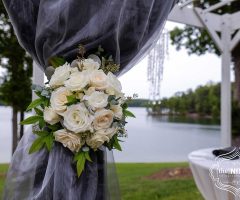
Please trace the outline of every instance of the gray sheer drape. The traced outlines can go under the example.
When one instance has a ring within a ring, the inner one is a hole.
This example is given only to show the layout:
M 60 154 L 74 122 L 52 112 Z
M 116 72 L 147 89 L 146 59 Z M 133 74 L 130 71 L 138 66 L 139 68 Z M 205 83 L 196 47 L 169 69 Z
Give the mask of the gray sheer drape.
M 22 45 L 31 55 L 40 66 L 45 70 L 49 57 L 58 55 L 64 57 L 69 60 L 75 59 L 78 45 L 83 43 L 88 50 L 96 49 L 100 44 L 108 52 L 114 56 L 116 62 L 121 64 L 121 71 L 127 71 L 148 51 L 151 46 L 159 37 L 162 26 L 168 15 L 176 0 L 82 0 L 26 0 L 22 1 L 16 0 L 3 0 L 13 24 L 19 40 Z
M 44 150 L 30 155 L 28 153 L 29 148 L 36 136 L 32 134 L 32 130 L 28 129 L 21 140 L 14 154 L 7 177 L 5 185 L 4 198 L 6 200 L 101 200 L 105 199 L 108 200 L 112 199 L 116 200 L 120 200 L 120 195 L 115 168 L 112 152 L 105 149 L 96 153 L 91 154 L 92 162 L 87 162 L 83 173 L 80 178 L 77 178 L 76 173 L 76 169 L 72 162 L 73 160 L 73 154 L 61 145 L 56 143 L 52 151 L 49 153 Z
M 89 52 L 95 51 L 100 44 L 105 51 L 112 55 L 116 62 L 121 65 L 120 74 L 127 71 L 146 54 L 153 44 L 157 41 L 164 23 L 176 0 L 22 0 L 3 0 L 17 36 L 20 43 L 29 53 L 44 71 L 48 66 L 48 59 L 53 56 L 62 56 L 70 61 L 76 58 L 79 43 L 83 44 Z M 100 151 L 96 154 L 91 155 L 95 162 L 87 164 L 86 168 L 80 179 L 77 179 L 74 165 L 72 163 L 72 154 L 60 145 L 55 144 L 53 151 L 49 153 L 44 151 L 30 155 L 28 153 L 28 149 L 34 137 L 30 129 L 22 139 L 13 157 L 12 162 L 7 177 L 4 195 L 4 200 L 62 200 L 87 200 L 120 199 L 119 190 L 112 153 L 105 150 Z

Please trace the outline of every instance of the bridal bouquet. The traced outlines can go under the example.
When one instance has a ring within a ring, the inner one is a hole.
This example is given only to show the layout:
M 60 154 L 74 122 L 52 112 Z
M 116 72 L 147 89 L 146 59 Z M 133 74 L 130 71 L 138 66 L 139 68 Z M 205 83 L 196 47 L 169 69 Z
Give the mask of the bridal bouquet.
M 52 75 L 48 83 L 43 87 L 34 85 L 33 90 L 39 98 L 35 100 L 28 106 L 27 110 L 35 109 L 35 115 L 28 118 L 21 122 L 21 124 L 34 124 L 34 134 L 38 135 L 30 148 L 28 153 L 33 153 L 45 148 L 50 152 L 55 142 L 59 142 L 74 154 L 74 161 L 76 164 L 78 177 L 84 169 L 86 160 L 92 162 L 90 155 L 90 151 L 98 151 L 102 146 L 106 146 L 109 150 L 116 149 L 121 151 L 120 138 L 126 136 L 125 123 L 126 117 L 135 117 L 128 109 L 127 101 L 132 98 L 126 98 L 122 92 L 122 87 L 120 82 L 114 74 L 120 67 L 112 61 L 111 56 L 107 58 L 103 56 L 99 57 L 104 50 L 100 47 L 96 54 L 92 54 L 84 59 L 85 51 L 81 45 L 78 58 L 70 64 L 66 62 L 63 58 L 53 57 L 49 62 L 51 66 L 48 71 L 52 71 Z

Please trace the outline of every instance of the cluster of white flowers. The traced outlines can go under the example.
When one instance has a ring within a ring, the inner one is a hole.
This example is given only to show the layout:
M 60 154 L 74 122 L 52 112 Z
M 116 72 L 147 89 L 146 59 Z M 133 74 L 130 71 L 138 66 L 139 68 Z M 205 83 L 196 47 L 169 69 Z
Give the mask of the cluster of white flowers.
M 102 146 L 105 142 L 109 142 L 112 137 L 118 132 L 119 127 L 115 120 L 121 120 L 123 116 L 122 104 L 124 103 L 125 99 L 120 82 L 114 74 L 110 72 L 106 74 L 100 68 L 100 64 L 89 57 L 88 59 L 79 60 L 74 60 L 75 67 L 67 63 L 57 68 L 51 78 L 49 84 L 52 91 L 50 99 L 50 106 L 44 109 L 44 120 L 49 124 L 53 125 L 59 122 L 61 122 L 63 129 L 54 132 L 55 140 L 61 143 L 73 152 L 78 152 L 82 147 L 86 145 L 95 150 Z M 112 104 L 111 97 L 115 98 Z

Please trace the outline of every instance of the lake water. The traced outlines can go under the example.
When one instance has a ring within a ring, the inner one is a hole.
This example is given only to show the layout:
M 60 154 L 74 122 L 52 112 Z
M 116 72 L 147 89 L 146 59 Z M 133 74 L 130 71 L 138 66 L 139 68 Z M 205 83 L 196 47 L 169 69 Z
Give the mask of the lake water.
M 114 152 L 116 162 L 170 162 L 185 161 L 187 160 L 187 156 L 190 152 L 201 148 L 216 147 L 220 146 L 220 125 L 198 124 L 202 121 L 194 123 L 177 119 L 169 119 L 165 117 L 148 116 L 146 110 L 143 108 L 131 108 L 130 110 L 135 113 L 137 119 L 128 119 L 127 129 L 128 131 L 128 136 L 122 144 L 123 152 Z M 7 107 L 0 107 L 0 163 L 5 163 L 10 162 L 11 154 L 11 108 Z

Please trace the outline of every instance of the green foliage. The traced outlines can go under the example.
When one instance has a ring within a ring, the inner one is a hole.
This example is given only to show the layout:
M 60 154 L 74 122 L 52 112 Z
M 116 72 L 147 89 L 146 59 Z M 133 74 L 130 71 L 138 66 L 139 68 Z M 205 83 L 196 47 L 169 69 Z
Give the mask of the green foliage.
M 123 113 L 125 117 L 131 117 L 136 118 L 134 114 L 130 111 L 126 109 L 123 109 Z
M 42 116 L 43 116 L 43 111 L 38 108 L 35 107 L 34 110 L 37 115 Z
M 29 154 L 36 152 L 43 148 L 45 142 L 44 141 L 42 137 L 40 137 L 36 139 L 32 144 L 29 150 Z
M 79 101 L 74 94 L 73 95 L 67 96 L 67 99 L 68 103 L 67 104 L 68 106 L 78 103 Z
M 109 104 L 116 105 L 120 104 L 119 103 L 118 100 L 120 99 L 117 99 L 115 95 L 109 95 L 108 100 Z
M 122 151 L 121 145 L 119 143 L 120 140 L 118 138 L 116 134 L 113 138 L 114 142 L 113 143 L 114 150 L 115 149 L 119 151 Z
M 40 136 L 36 139 L 34 141 L 31 146 L 29 150 L 29 154 L 35 153 L 36 152 L 40 150 L 44 147 L 46 147 L 49 152 L 51 151 L 53 144 L 54 140 L 53 135 L 52 133 L 49 133 L 45 131 L 39 131 L 34 133 Z
M 194 91 L 191 90 L 191 89 L 186 92 L 180 92 L 176 93 L 173 97 L 167 98 L 162 99 L 160 102 L 153 106 L 153 109 L 158 110 L 168 109 L 170 114 L 178 114 L 182 115 L 192 113 L 197 113 L 201 116 L 211 116 L 217 118 L 219 118 L 220 110 L 220 84 L 213 84 L 211 83 L 204 86 L 200 86 Z
M 54 67 L 55 68 L 56 68 L 65 64 L 66 62 L 64 58 L 55 56 L 55 57 L 50 58 L 48 62 L 49 64 L 50 65 Z
M 121 145 L 118 143 L 121 142 L 118 138 L 118 136 L 116 133 L 110 140 L 107 144 L 106 142 L 105 144 L 109 150 L 115 149 L 119 151 L 122 151 Z
M 162 113 L 167 110 L 168 114 L 173 115 L 188 115 L 195 114 L 198 116 L 211 118 L 218 121 L 220 118 L 220 84 L 213 84 L 211 83 L 204 86 L 199 86 L 194 92 L 190 89 L 185 92 L 178 92 L 173 96 L 169 98 L 164 98 L 159 102 L 152 106 L 153 111 L 157 112 Z M 232 102 L 232 132 L 234 137 L 240 134 L 240 122 L 239 124 L 240 116 L 240 109 L 237 102 L 234 99 Z M 232 92 L 233 94 L 233 89 Z
M 90 162 L 92 162 L 91 157 L 90 159 L 89 151 L 84 152 L 82 151 L 78 152 L 77 154 L 75 154 L 74 158 L 74 162 L 76 162 L 77 172 L 78 177 L 80 177 L 84 169 L 86 161 L 87 159 Z
M 5 69 L 0 82 L 1 83 L 0 90 L 0 98 L 2 102 L 6 105 L 12 106 L 18 111 L 24 111 L 31 100 L 32 93 L 31 90 L 32 63 L 32 60 L 26 52 L 19 44 L 11 24 L 4 7 L 2 0 L 0 3 L 0 50 L 1 48 L 0 55 L 0 66 Z
M 149 100 L 147 99 L 143 99 L 137 98 L 139 99 L 132 99 L 128 104 L 129 107 L 147 107 L 149 102 Z
M 21 122 L 22 125 L 34 124 L 34 123 L 38 122 L 44 118 L 41 116 L 31 116 Z
M 35 108 L 43 103 L 45 101 L 41 98 L 37 99 L 36 99 L 30 103 L 30 104 L 27 108 L 26 110 L 28 111 L 34 108 Z
M 212 40 L 208 33 L 205 29 L 201 29 L 190 26 L 185 26 L 182 30 L 182 28 L 175 27 L 170 33 L 170 36 L 172 44 L 175 45 L 177 50 L 181 50 L 182 47 L 186 47 L 188 54 L 193 54 L 202 55 L 206 53 L 206 52 L 210 53 L 214 53 L 220 56 L 220 52 L 217 48 L 215 44 Z

